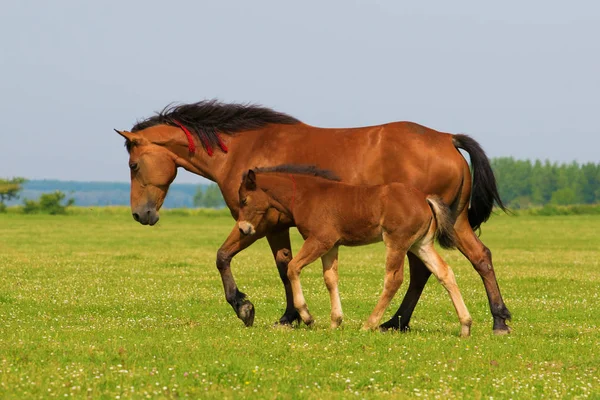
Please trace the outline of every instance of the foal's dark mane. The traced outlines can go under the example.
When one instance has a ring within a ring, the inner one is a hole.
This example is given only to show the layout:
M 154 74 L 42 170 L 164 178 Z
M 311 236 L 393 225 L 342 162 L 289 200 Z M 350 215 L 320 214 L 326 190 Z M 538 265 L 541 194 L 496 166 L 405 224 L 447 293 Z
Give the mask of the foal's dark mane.
M 284 164 L 283 165 L 268 167 L 259 167 L 252 169 L 257 173 L 282 173 L 306 175 L 311 176 L 318 177 L 333 181 L 342 181 L 334 172 L 329 170 L 321 169 L 314 165 L 285 164 Z M 247 172 L 245 172 L 243 178 L 245 178 Z
M 179 126 L 175 121 L 182 124 L 199 138 L 201 143 L 205 144 L 205 139 L 212 147 L 219 148 L 218 134 L 232 135 L 241 131 L 257 129 L 269 124 L 296 124 L 301 122 L 288 114 L 275 111 L 269 108 L 250 104 L 224 103 L 214 99 L 188 104 L 170 104 L 153 116 L 138 122 L 134 125 L 131 131 L 136 132 L 156 125 L 163 124 L 174 126 Z

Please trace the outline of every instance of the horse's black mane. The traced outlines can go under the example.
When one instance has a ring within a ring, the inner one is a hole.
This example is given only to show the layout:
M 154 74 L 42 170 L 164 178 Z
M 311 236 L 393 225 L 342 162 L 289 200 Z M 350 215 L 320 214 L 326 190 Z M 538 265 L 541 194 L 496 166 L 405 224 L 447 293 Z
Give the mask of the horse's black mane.
M 329 170 L 321 169 L 314 165 L 285 164 L 284 164 L 283 165 L 268 167 L 259 167 L 252 169 L 257 173 L 285 173 L 305 175 L 320 177 L 328 180 L 337 181 L 342 181 L 334 172 Z M 245 172 L 244 177 L 245 179 L 246 174 Z
M 136 122 L 131 131 L 136 132 L 156 125 L 163 124 L 178 126 L 176 121 L 182 124 L 193 133 L 197 135 L 203 145 L 206 145 L 205 140 L 213 147 L 218 148 L 219 144 L 218 133 L 229 135 L 246 130 L 258 129 L 268 124 L 292 124 L 301 123 L 297 119 L 284 113 L 277 112 L 269 108 L 251 104 L 225 103 L 213 99 L 190 104 L 172 104 L 167 106 L 155 115 L 144 120 Z

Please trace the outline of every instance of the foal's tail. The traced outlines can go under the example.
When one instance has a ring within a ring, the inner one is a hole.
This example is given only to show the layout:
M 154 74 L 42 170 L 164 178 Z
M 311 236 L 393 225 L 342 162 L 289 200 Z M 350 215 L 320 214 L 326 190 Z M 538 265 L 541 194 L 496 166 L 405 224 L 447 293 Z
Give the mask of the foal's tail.
M 473 230 L 477 230 L 483 222 L 488 220 L 493 208 L 495 202 L 501 210 L 508 212 L 500 197 L 497 187 L 495 178 L 488 158 L 478 142 L 466 135 L 460 134 L 455 134 L 452 139 L 454 146 L 464 150 L 469 154 L 470 158 L 473 177 L 472 189 L 468 216 L 469 222 Z
M 452 216 L 452 212 L 439 196 L 432 195 L 427 197 L 426 199 L 433 213 L 436 222 L 435 237 L 442 248 L 451 249 L 456 248 L 456 237 L 454 227 L 454 220 Z

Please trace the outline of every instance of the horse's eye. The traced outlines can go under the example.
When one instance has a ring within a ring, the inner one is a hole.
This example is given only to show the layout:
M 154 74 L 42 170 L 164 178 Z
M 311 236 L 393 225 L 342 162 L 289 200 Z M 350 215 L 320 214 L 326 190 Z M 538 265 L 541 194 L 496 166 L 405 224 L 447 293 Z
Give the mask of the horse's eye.
M 247 205 L 247 198 L 246 200 L 245 198 L 241 200 L 241 206 L 243 207 Z
M 134 162 L 129 164 L 130 169 L 133 171 L 137 170 L 138 166 L 138 163 Z

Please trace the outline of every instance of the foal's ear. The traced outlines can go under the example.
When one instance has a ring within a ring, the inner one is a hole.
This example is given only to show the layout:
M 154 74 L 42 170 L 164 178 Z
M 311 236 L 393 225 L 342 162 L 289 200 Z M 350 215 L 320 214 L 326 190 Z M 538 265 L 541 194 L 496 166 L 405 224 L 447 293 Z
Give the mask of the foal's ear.
M 251 169 L 247 171 L 246 177 L 244 183 L 246 189 L 251 191 L 256 190 L 256 177 L 255 172 Z

